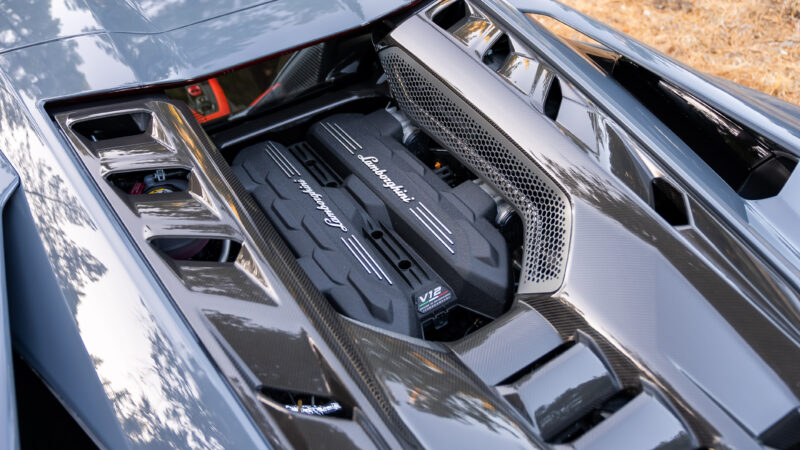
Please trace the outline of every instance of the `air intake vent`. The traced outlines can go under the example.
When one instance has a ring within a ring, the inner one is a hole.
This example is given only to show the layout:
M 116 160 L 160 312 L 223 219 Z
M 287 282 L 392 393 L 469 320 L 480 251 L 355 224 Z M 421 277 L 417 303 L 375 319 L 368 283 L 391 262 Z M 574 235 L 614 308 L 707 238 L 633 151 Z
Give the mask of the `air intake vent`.
M 512 49 L 510 41 L 507 35 L 503 34 L 490 48 L 484 55 L 482 59 L 484 63 L 493 70 L 497 71 L 502 68 L 508 57 L 511 55 Z
M 380 57 L 392 88 L 392 93 L 408 116 L 453 153 L 475 172 L 494 185 L 522 215 L 525 225 L 525 253 L 521 282 L 528 283 L 536 292 L 552 292 L 560 286 L 566 259 L 569 219 L 568 202 L 564 193 L 531 161 L 524 157 L 520 150 L 488 121 L 398 48 L 394 47 L 381 51 Z
M 327 416 L 348 419 L 352 418 L 352 408 L 337 401 L 323 396 L 277 389 L 261 386 L 260 390 L 262 402 L 279 407 L 294 413 L 315 416 Z
M 689 225 L 689 216 L 687 210 L 687 201 L 684 194 L 671 184 L 672 183 L 663 178 L 657 178 L 652 181 L 653 199 L 653 206 L 656 212 L 664 218 L 669 223 L 674 226 Z
M 82 121 L 72 125 L 72 129 L 80 135 L 90 141 L 94 142 L 111 139 L 133 136 L 143 134 L 147 131 L 151 120 L 151 114 L 144 112 L 134 112 L 130 113 L 110 116 Z
M 576 29 L 556 19 L 538 14 L 528 14 L 531 19 L 537 21 L 572 48 L 575 52 L 591 62 L 618 82 L 670 129 L 735 191 L 744 199 L 753 200 L 764 199 L 778 195 L 788 180 L 797 164 L 797 157 L 770 140 L 687 91 L 626 57 L 612 50 Z
M 233 262 L 236 258 L 241 247 L 240 243 L 225 239 L 181 238 L 158 238 L 151 241 L 152 245 L 160 250 L 167 256 L 175 260 L 184 261 L 225 262 Z
M 109 182 L 121 190 L 121 191 L 130 195 L 148 195 L 181 192 L 188 190 L 191 175 L 191 171 L 181 168 L 160 168 L 162 169 L 115 173 L 107 178 Z
M 451 2 L 439 10 L 434 12 L 432 19 L 434 23 L 443 29 L 448 30 L 454 27 L 459 22 L 467 17 L 468 13 L 466 3 L 462 0 L 456 0 Z
M 556 120 L 561 106 L 562 98 L 562 93 L 559 81 L 557 77 L 554 77 L 551 83 L 546 97 L 544 103 L 544 114 L 552 120 Z
M 707 104 L 690 93 L 659 78 L 654 74 L 623 58 L 614 67 L 612 76 L 687 144 L 690 148 L 734 190 L 745 199 L 762 199 L 777 195 L 788 179 L 797 163 L 797 158 L 774 143 Z

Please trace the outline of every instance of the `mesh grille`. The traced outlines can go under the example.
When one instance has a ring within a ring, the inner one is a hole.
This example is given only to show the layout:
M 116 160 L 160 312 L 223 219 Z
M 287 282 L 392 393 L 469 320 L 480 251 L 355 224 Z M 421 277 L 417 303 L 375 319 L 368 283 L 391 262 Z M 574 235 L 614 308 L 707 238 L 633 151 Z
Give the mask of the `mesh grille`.
M 424 129 L 457 156 L 477 173 L 495 186 L 522 216 L 525 227 L 525 235 L 522 282 L 532 283 L 544 291 L 557 289 L 560 284 L 566 257 L 568 216 L 567 202 L 563 194 L 551 185 L 531 162 L 525 162 L 516 154 L 520 151 L 511 151 L 511 142 L 506 147 L 485 127 L 481 125 L 408 62 L 402 53 L 394 47 L 381 51 L 381 61 L 390 83 L 392 92 L 400 107 L 416 124 Z

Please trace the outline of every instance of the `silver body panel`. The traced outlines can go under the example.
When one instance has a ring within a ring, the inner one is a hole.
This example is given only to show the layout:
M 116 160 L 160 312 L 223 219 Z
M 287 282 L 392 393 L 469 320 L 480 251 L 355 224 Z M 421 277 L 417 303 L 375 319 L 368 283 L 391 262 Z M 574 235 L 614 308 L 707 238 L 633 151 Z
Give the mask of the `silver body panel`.
M 486 117 L 565 192 L 571 221 L 562 279 L 556 284 L 518 296 L 510 312 L 478 333 L 451 344 L 431 343 L 379 331 L 310 309 L 317 296 L 294 270 L 284 244 L 260 236 L 265 228 L 248 212 L 209 156 L 216 152 L 200 128 L 168 102 L 142 104 L 133 99 L 125 108 L 156 109 L 172 122 L 161 136 L 175 151 L 142 154 L 140 168 L 163 162 L 206 170 L 209 204 L 182 198 L 189 213 L 176 223 L 174 204 L 124 204 L 102 179 L 104 172 L 122 167 L 74 141 L 65 115 L 60 129 L 46 108 L 50 102 L 193 80 L 371 22 L 410 2 L 281 1 L 192 8 L 186 4 L 159 12 L 141 10 L 145 2 L 128 2 L 115 12 L 98 2 L 79 2 L 58 28 L 61 11 L 37 4 L 37 22 L 16 21 L 0 57 L 0 148 L 20 177 L 21 187 L 5 211 L 6 257 L 16 261 L 8 270 L 10 311 L 15 346 L 99 445 L 114 448 L 155 446 L 163 442 L 198 448 L 258 448 L 302 441 L 304 445 L 470 447 L 502 446 L 528 448 L 547 445 L 522 404 L 514 403 L 528 380 L 503 383 L 570 339 L 589 343 L 593 353 L 575 366 L 590 373 L 609 372 L 600 390 L 583 389 L 584 378 L 563 379 L 557 388 L 585 400 L 623 386 L 645 386 L 625 407 L 570 445 L 578 449 L 633 443 L 759 448 L 758 436 L 799 406 L 798 255 L 794 231 L 796 173 L 777 198 L 745 203 L 651 114 L 514 7 L 558 16 L 613 48 L 653 59 L 653 70 L 661 70 L 785 146 L 798 149 L 797 108 L 722 82 L 709 81 L 551 1 L 475 1 L 496 25 L 515 30 L 517 41 L 546 65 L 541 81 L 507 66 L 504 78 L 477 63 L 492 25 L 456 38 L 434 26 L 422 10 L 392 32 L 391 41 L 431 83 L 476 117 Z M 147 244 L 148 237 L 204 233 L 251 243 L 253 252 L 213 276 L 239 282 L 210 284 L 200 268 L 170 265 Z M 335 422 L 277 414 L 252 389 L 263 376 L 280 386 L 344 393 L 362 408 L 351 421 Z M 576 122 L 586 107 L 594 107 L 606 128 L 618 131 L 623 144 L 591 146 L 591 134 L 576 136 L 542 115 L 544 87 L 556 74 L 565 78 L 565 98 L 573 102 Z M 672 228 L 646 203 L 647 188 L 618 175 L 632 170 L 644 176 L 666 176 L 681 189 L 691 209 L 691 223 Z M 293 358 L 314 361 L 314 375 L 329 369 L 336 377 L 297 377 L 289 369 Z M 233 351 L 228 343 L 238 338 L 258 343 L 248 355 Z M 244 367 L 277 362 L 280 369 L 251 372 Z M 633 429 L 641 433 L 634 442 L 620 439 Z M 98 105 L 90 114 L 120 105 Z M 40 34 L 24 35 L 24 26 Z
M 562 308 L 573 312 L 630 358 L 651 381 L 666 388 L 675 403 L 691 409 L 719 433 L 720 442 L 740 449 L 756 444 L 751 440 L 798 406 L 795 368 L 784 351 L 797 352 L 792 308 L 777 317 L 787 325 L 786 334 L 775 328 L 772 309 L 745 294 L 738 282 L 719 270 L 708 254 L 686 239 L 694 227 L 675 228 L 665 223 L 637 193 L 614 176 L 610 166 L 603 166 L 583 143 L 531 109 L 530 99 L 510 84 L 487 89 L 498 84 L 500 76 L 472 61 L 477 57 L 456 38 L 428 24 L 423 16 L 410 19 L 392 34 L 392 43 L 414 57 L 407 60 L 421 73 L 434 73 L 427 81 L 449 95 L 466 110 L 470 108 L 457 97 L 467 98 L 470 105 L 489 118 L 564 186 L 572 201 L 573 233 L 564 286 L 550 298 L 535 298 L 528 301 L 551 322 L 565 316 L 557 311 Z M 415 91 L 417 80 L 402 79 L 408 91 Z M 658 163 L 654 164 L 665 173 L 669 171 Z M 765 351 L 766 340 L 774 349 Z M 539 46 L 530 50 L 539 56 Z M 795 298 L 791 291 L 787 299 Z
M 2 272 L 0 287 L 0 335 L 0 382 L 3 386 L 0 396 L 0 441 L 3 447 L 11 450 L 19 448 L 20 443 L 19 438 L 15 384 L 8 303 L 8 293 L 6 275 L 6 266 L 7 262 L 5 256 L 0 256 L 0 268 Z M 0 155 L 0 207 L 5 208 L 19 184 L 19 179 L 11 166 L 5 158 Z M 2 227 L 0 227 L 0 237 L 5 241 Z
M 13 294 L 11 309 L 15 346 L 98 444 L 110 448 L 151 446 L 164 441 L 195 448 L 262 448 L 267 445 L 263 436 L 166 292 L 151 268 L 143 260 L 116 216 L 108 214 L 108 205 L 45 110 L 46 101 L 202 77 L 316 39 L 362 25 L 406 4 L 402 2 L 278 2 L 264 2 L 242 11 L 242 5 L 212 17 L 197 17 L 196 23 L 182 11 L 154 28 L 124 29 L 131 16 L 130 4 L 106 7 L 107 18 L 98 19 L 100 4 L 79 3 L 73 11 L 76 16 L 60 16 L 65 12 L 42 1 L 9 6 L 9 17 L 27 18 L 9 26 L 20 37 L 27 28 L 50 34 L 14 39 L 0 55 L 0 148 L 18 174 L 24 195 L 16 199 L 10 210 L 15 247 L 6 252 L 19 260 L 9 288 Z M 122 21 L 112 23 L 115 7 L 127 11 Z M 57 28 L 59 23 L 74 27 L 74 31 Z

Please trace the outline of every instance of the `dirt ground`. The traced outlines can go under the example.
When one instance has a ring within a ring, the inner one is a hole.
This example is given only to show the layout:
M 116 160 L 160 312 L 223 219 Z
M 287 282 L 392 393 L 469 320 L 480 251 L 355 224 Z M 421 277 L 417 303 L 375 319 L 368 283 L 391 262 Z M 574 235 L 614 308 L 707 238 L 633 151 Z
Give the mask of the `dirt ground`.
M 559 0 L 564 3 L 615 28 L 699 70 L 731 80 L 800 105 L 800 0 Z

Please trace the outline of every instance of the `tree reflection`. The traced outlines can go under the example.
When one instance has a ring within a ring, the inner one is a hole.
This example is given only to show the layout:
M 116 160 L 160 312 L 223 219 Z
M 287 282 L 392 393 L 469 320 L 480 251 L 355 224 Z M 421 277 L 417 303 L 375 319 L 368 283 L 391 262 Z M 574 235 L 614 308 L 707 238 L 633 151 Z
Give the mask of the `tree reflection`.
M 35 223 L 65 299 L 81 331 L 81 336 L 122 428 L 129 439 L 146 445 L 160 447 L 166 442 L 182 442 L 194 448 L 221 448 L 216 436 L 223 432 L 215 428 L 212 412 L 207 410 L 208 399 L 200 395 L 200 389 L 191 375 L 198 368 L 177 357 L 180 353 L 164 335 L 142 302 L 130 296 L 137 295 L 135 290 L 123 290 L 111 299 L 103 294 L 109 292 L 108 267 L 80 242 L 100 232 L 83 207 L 81 201 L 66 189 L 63 177 L 44 156 L 48 151 L 27 126 L 20 110 L 7 101 L 0 100 L 0 142 L 18 170 Z M 102 322 L 119 318 L 105 315 L 108 307 L 134 312 L 124 320 L 136 326 L 135 335 L 126 335 L 127 328 L 114 333 Z M 122 337 L 136 339 L 137 353 L 147 355 L 143 358 L 124 353 L 113 343 Z M 129 305 L 130 300 L 137 301 L 136 305 Z
M 42 136 L 52 136 L 50 119 L 39 108 L 39 100 L 55 93 L 76 92 L 91 86 L 90 77 L 103 71 L 104 67 L 88 67 L 82 56 L 79 38 L 39 45 L 24 51 L 3 54 L 0 59 L 3 74 L 0 99 L 0 147 L 17 171 L 37 230 L 66 304 L 72 313 L 80 336 L 123 433 L 129 440 L 147 447 L 162 447 L 169 443 L 196 448 L 219 448 L 245 439 L 234 417 L 222 417 L 210 405 L 226 405 L 219 395 L 214 376 L 205 372 L 211 366 L 192 359 L 187 348 L 176 346 L 184 337 L 179 334 L 168 335 L 165 331 L 163 306 L 152 307 L 163 298 L 140 299 L 140 292 L 153 292 L 134 284 L 122 262 L 131 259 L 118 256 L 105 233 L 109 230 L 100 227 L 74 189 L 87 187 L 83 181 L 68 179 L 83 174 L 80 170 L 65 170 L 63 164 L 74 164 L 56 137 L 47 143 Z M 59 19 L 49 15 L 49 1 L 33 1 L 14 5 L 20 17 L 26 18 L 25 28 L 43 30 L 61 26 Z M 110 58 L 117 58 L 116 50 L 108 41 L 94 40 L 95 49 Z M 57 359 L 44 361 L 54 373 L 63 362 Z M 36 299 L 45 307 L 62 299 Z M 85 380 L 85 386 L 91 388 L 93 380 Z M 219 424 L 225 424 L 229 429 L 218 429 Z M 152 310 L 161 311 L 158 320 Z M 117 431 L 105 430 L 108 436 Z
M 112 407 L 127 438 L 145 447 L 161 448 L 167 443 L 178 444 L 191 448 L 214 449 L 225 448 L 224 443 L 219 440 L 227 430 L 219 430 L 214 421 L 209 419 L 213 413 L 207 409 L 209 403 L 200 394 L 200 386 L 186 376 L 185 363 L 175 356 L 179 353 L 155 324 L 153 316 L 142 316 L 131 320 L 145 328 L 148 344 L 145 349 L 152 363 L 134 373 L 123 386 L 116 377 L 105 377 L 103 373 L 111 373 L 114 369 L 103 367 L 110 364 L 117 365 L 119 361 L 105 361 L 94 355 L 93 360 Z M 131 368 L 135 368 L 135 364 L 130 364 Z M 135 355 L 124 355 L 129 358 Z
M 616 187 L 615 182 L 590 171 L 576 166 L 565 167 L 552 159 L 545 157 L 544 164 L 566 188 L 567 192 L 584 200 L 594 206 L 609 218 L 618 222 L 631 232 L 645 241 L 654 244 L 659 241 L 659 234 L 653 218 L 645 213 L 644 209 L 631 198 Z
M 524 433 L 509 415 L 499 409 L 494 399 L 487 397 L 485 387 L 464 370 L 452 355 L 417 346 L 363 329 L 358 329 L 356 338 L 375 372 L 385 385 L 401 387 L 402 390 L 392 389 L 396 401 L 402 406 L 410 407 L 416 410 L 473 427 L 479 425 L 497 435 L 509 435 L 519 439 L 524 439 Z M 401 394 L 405 394 L 405 399 L 397 396 Z
M 0 145 L 20 176 L 21 186 L 24 191 L 35 222 L 41 235 L 46 237 L 43 243 L 60 285 L 65 294 L 72 313 L 76 313 L 77 304 L 85 286 L 103 276 L 107 269 L 88 249 L 77 243 L 72 234 L 97 231 L 95 225 L 84 209 L 80 208 L 78 199 L 64 188 L 64 179 L 41 156 L 45 149 L 43 143 L 27 125 L 27 119 L 19 106 L 4 96 L 0 103 Z M 20 77 L 34 76 L 20 73 Z
M 237 299 L 247 301 L 252 301 L 271 306 L 276 306 L 275 302 L 264 292 L 263 288 L 255 283 L 252 278 L 237 267 L 232 266 L 223 274 L 218 266 L 192 262 L 185 262 L 175 266 L 187 287 L 193 291 L 206 294 L 223 296 L 227 299 Z
M 270 327 L 253 319 L 227 313 L 206 311 L 206 316 L 253 373 L 264 386 L 275 389 L 287 389 L 293 391 L 326 396 L 332 396 L 331 389 L 336 383 L 326 376 L 318 350 L 313 345 L 307 333 L 299 328 L 292 330 Z

